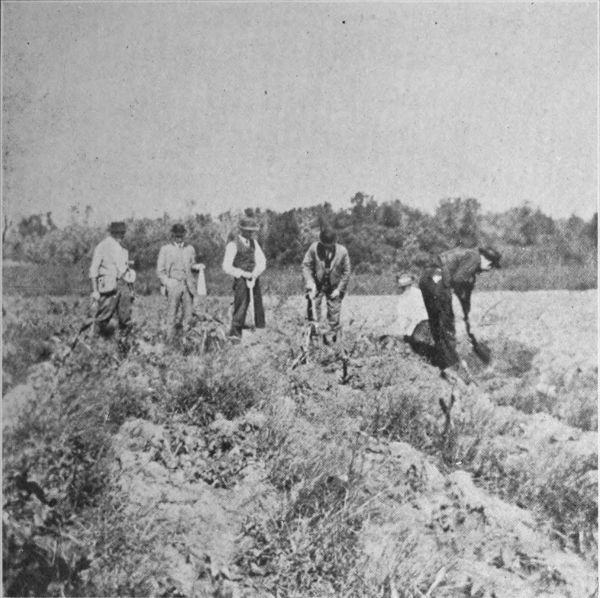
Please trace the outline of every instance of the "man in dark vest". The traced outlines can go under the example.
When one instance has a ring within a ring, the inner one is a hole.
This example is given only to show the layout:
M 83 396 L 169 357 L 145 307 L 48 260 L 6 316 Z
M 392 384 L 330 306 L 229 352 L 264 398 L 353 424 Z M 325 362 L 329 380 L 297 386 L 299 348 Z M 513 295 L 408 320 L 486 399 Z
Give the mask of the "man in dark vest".
M 456 350 L 456 340 L 455 321 L 452 304 L 452 291 L 456 294 L 460 302 L 467 325 L 471 304 L 471 294 L 474 288 L 477 274 L 500 266 L 500 255 L 495 249 L 487 247 L 469 249 L 457 248 L 441 253 L 433 266 L 425 270 L 420 279 L 419 286 L 428 315 L 430 330 L 436 346 L 436 365 L 442 369 L 459 367 L 460 360 Z
M 244 324 L 250 300 L 250 293 L 253 292 L 254 306 L 254 325 L 258 328 L 265 328 L 265 318 L 262 300 L 259 278 L 266 268 L 266 260 L 263 252 L 255 237 L 259 228 L 257 222 L 251 218 L 243 218 L 239 224 L 240 233 L 226 245 L 224 260 L 222 265 L 224 272 L 234 277 L 233 289 L 234 297 L 234 303 L 230 334 L 231 339 L 241 339 Z
M 314 312 L 309 314 L 309 319 L 320 320 L 322 298 L 326 300 L 329 331 L 323 335 L 323 341 L 328 344 L 337 340 L 341 328 L 340 324 L 341 306 L 349 281 L 351 269 L 348 251 L 343 245 L 336 243 L 336 233 L 330 229 L 321 230 L 319 241 L 312 244 L 305 255 L 302 264 L 302 269 L 306 292 L 309 303 L 308 307 L 309 311 L 313 308 Z

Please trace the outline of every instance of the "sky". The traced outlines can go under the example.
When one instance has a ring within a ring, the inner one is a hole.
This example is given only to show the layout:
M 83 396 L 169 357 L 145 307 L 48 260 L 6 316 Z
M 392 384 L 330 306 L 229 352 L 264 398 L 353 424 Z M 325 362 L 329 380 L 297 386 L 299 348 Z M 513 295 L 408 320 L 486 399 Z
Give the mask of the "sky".
M 554 217 L 589 216 L 598 209 L 598 7 L 596 2 L 428 3 L 291 3 L 2 2 L 2 78 L 3 210 L 11 218 L 51 210 L 57 223 L 67 222 L 73 206 L 92 208 L 92 219 L 99 222 L 129 217 L 213 213 L 256 206 L 281 211 L 328 201 L 336 208 L 347 206 L 357 190 L 374 196 L 378 202 L 397 200 L 431 212 L 443 197 L 477 197 L 484 211 L 502 211 L 527 201 Z

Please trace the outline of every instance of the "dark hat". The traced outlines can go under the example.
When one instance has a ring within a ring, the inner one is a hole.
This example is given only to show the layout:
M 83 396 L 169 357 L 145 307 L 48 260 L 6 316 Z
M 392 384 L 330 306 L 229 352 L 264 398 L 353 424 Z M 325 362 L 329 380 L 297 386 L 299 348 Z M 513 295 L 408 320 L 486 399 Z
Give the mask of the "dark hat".
M 500 268 L 500 264 L 501 254 L 495 249 L 491 247 L 487 246 L 488 247 L 480 247 L 478 252 L 486 258 L 486 259 L 490 261 L 492 267 L 497 269 Z
M 184 236 L 186 232 L 186 229 L 184 225 L 180 223 L 176 223 L 172 225 L 171 230 L 171 234 L 174 236 Z
M 127 229 L 125 222 L 119 221 L 115 221 L 117 222 L 111 222 L 110 226 L 109 227 L 109 232 L 112 234 L 125 234 L 126 232 L 126 227 Z
M 259 231 L 259 227 L 255 219 L 246 217 L 241 219 L 239 225 L 240 230 Z
M 324 228 L 320 233 L 320 242 L 326 245 L 331 245 L 336 243 L 337 237 L 336 233 L 330 228 Z

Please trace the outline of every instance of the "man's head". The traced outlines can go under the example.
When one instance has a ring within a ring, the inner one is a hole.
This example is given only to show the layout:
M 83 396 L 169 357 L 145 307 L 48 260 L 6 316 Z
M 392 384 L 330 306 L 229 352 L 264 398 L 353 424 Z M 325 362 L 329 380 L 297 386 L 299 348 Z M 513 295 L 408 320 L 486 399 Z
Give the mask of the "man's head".
M 413 283 L 413 277 L 409 272 L 404 272 L 399 274 L 397 278 L 397 283 L 399 290 L 400 294 L 404 293 L 408 288 L 410 288 Z
M 321 230 L 319 239 L 321 244 L 327 248 L 332 248 L 335 246 L 337 238 L 335 231 L 330 228 L 325 228 Z
M 180 223 L 175 223 L 171 228 L 171 234 L 175 242 L 182 242 L 184 237 L 186 233 L 186 229 L 184 225 Z
M 240 233 L 244 238 L 249 239 L 253 239 L 259 229 L 258 223 L 252 218 L 246 217 L 241 219 L 239 225 Z
M 126 224 L 121 221 L 117 221 L 111 223 L 109 227 L 109 234 L 114 238 L 118 240 L 123 240 L 126 232 Z
M 501 255 L 498 251 L 491 247 L 487 246 L 488 247 L 480 247 L 479 251 L 481 259 L 481 271 L 487 271 L 493 268 L 498 269 L 500 268 L 500 263 Z

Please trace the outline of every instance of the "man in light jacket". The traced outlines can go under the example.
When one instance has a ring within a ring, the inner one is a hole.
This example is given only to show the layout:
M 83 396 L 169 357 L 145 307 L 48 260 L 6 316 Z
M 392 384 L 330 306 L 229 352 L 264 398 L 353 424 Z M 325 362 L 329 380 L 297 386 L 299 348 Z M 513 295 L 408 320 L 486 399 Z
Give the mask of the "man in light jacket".
M 184 329 L 188 331 L 192 323 L 193 311 L 193 300 L 196 294 L 196 286 L 193 275 L 192 268 L 196 260 L 196 255 L 194 247 L 184 242 L 186 231 L 184 224 L 176 223 L 171 227 L 172 242 L 162 246 L 159 252 L 157 263 L 157 273 L 161 283 L 167 293 L 167 342 L 174 342 L 177 328 L 178 312 L 181 306 L 181 318 Z
M 327 344 L 337 341 L 341 328 L 340 321 L 342 301 L 346 292 L 350 277 L 351 268 L 348 250 L 342 245 L 337 243 L 336 233 L 327 227 L 321 231 L 319 241 L 312 244 L 306 253 L 302 263 L 302 270 L 308 302 L 309 320 L 321 320 L 321 305 L 324 297 L 326 301 L 327 311 L 327 319 L 329 330 L 323 336 L 323 341 Z
M 230 337 L 234 340 L 240 341 L 250 301 L 250 293 L 253 293 L 254 311 L 254 324 L 256 328 L 265 328 L 265 317 L 259 278 L 266 268 L 266 260 L 263 252 L 255 237 L 259 228 L 257 222 L 251 218 L 242 218 L 239 225 L 239 234 L 226 245 L 225 253 L 222 267 L 225 272 L 234 278 L 233 286 L 234 300 Z
M 122 222 L 112 222 L 109 227 L 109 235 L 97 245 L 94 250 L 89 272 L 92 288 L 92 298 L 97 306 L 95 316 L 98 333 L 107 336 L 110 332 L 109 326 L 111 318 L 116 314 L 120 332 L 124 336 L 128 333 L 131 327 L 131 320 L 133 296 L 131 285 L 134 279 L 134 273 L 129 267 L 128 251 L 122 245 L 126 230 L 126 224 Z

